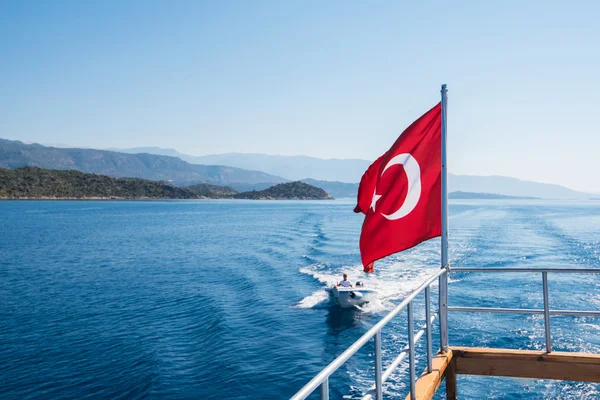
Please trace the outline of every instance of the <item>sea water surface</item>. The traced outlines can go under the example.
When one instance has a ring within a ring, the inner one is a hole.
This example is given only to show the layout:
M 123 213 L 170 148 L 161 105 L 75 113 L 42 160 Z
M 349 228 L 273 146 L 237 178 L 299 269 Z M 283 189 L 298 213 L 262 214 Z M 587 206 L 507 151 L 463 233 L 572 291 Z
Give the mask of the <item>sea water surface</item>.
M 352 212 L 352 201 L 308 202 L 197 201 L 180 202 L 0 201 L 0 399 L 69 399 L 92 398 L 121 399 L 282 399 L 290 397 L 439 267 L 439 238 L 377 263 L 375 274 L 363 275 L 357 246 L 363 217 Z M 600 202 L 467 201 L 450 203 L 450 263 L 455 267 L 555 267 L 600 268 Z M 450 344 L 456 345 L 538 349 L 544 348 L 544 316 L 533 316 L 450 313 Z M 450 306 L 542 307 L 541 274 L 452 274 L 449 292 Z M 600 386 L 586 383 L 458 376 L 458 390 L 461 399 L 600 399 Z M 549 279 L 551 308 L 600 309 L 600 278 L 593 275 L 551 275 Z M 552 339 L 555 350 L 600 352 L 600 319 L 587 317 L 551 317 Z M 372 343 L 361 350 L 332 376 L 331 399 L 360 398 L 374 383 Z M 325 288 L 340 279 L 342 272 L 381 291 L 382 301 L 354 310 L 341 310 L 329 301 Z M 383 333 L 384 368 L 407 342 L 406 317 L 401 313 Z M 403 399 L 408 390 L 406 363 L 401 365 L 384 390 L 387 399 Z M 416 326 L 424 323 L 423 299 L 419 296 L 416 306 Z M 418 349 L 418 369 L 425 368 L 423 340 Z

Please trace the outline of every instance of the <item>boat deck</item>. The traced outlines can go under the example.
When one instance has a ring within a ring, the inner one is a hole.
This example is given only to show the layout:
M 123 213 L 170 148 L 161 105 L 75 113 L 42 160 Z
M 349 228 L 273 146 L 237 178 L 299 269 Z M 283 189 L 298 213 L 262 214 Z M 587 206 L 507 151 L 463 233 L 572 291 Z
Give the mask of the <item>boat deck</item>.
M 553 352 L 549 353 L 545 351 L 486 348 L 451 347 L 444 353 L 438 353 L 433 359 L 433 368 L 431 373 L 424 372 L 416 383 L 416 399 L 432 399 L 445 377 L 446 385 L 447 399 L 456 399 L 458 390 L 456 382 L 456 375 L 475 375 L 543 379 L 562 380 L 588 382 L 600 382 L 600 355 L 596 354 L 565 352 Z M 410 400 L 410 393 L 406 398 Z

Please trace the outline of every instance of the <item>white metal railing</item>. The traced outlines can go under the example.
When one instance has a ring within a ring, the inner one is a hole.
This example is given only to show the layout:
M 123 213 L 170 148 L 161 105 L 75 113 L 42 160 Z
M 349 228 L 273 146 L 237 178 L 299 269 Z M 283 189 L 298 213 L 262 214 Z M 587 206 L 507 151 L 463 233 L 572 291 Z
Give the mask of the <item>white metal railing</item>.
M 600 269 L 579 269 L 557 268 L 452 268 L 453 273 L 542 273 L 542 285 L 544 305 L 543 309 L 503 308 L 477 307 L 447 307 L 448 312 L 480 312 L 495 313 L 518 314 L 543 314 L 545 322 L 545 333 L 546 351 L 551 353 L 552 347 L 550 325 L 550 315 L 571 316 L 600 316 L 600 311 L 551 310 L 549 305 L 548 284 L 548 273 L 594 274 L 600 274 Z
M 429 374 L 432 370 L 432 350 L 431 327 L 438 315 L 440 319 L 440 349 L 445 349 L 448 345 L 447 312 L 478 312 L 516 314 L 544 314 L 546 351 L 551 353 L 552 347 L 550 329 L 550 316 L 589 316 L 600 317 L 600 311 L 560 310 L 551 310 L 549 306 L 548 283 L 548 273 L 600 274 L 600 269 L 535 268 L 453 268 L 451 272 L 448 268 L 442 268 L 428 279 L 404 300 L 326 367 L 290 399 L 295 400 L 305 399 L 320 386 L 320 399 L 329 400 L 329 377 L 369 341 L 374 337 L 375 377 L 375 386 L 364 396 L 362 400 L 370 400 L 374 395 L 377 400 L 382 400 L 383 385 L 402 361 L 408 356 L 409 360 L 410 390 L 410 399 L 416 399 L 415 354 L 415 346 L 419 339 L 426 333 L 427 343 L 427 370 Z M 476 307 L 448 307 L 447 302 L 447 286 L 449 272 L 458 273 L 541 273 L 544 304 L 544 309 Z M 381 331 L 398 313 L 407 308 L 408 336 L 408 343 L 384 372 L 382 367 L 381 338 Z M 415 334 L 413 316 L 413 300 L 425 290 L 425 326 Z M 430 286 L 439 278 L 439 308 L 437 313 L 431 314 Z
M 363 398 L 370 399 L 374 393 L 377 400 L 382 400 L 383 384 L 408 354 L 409 360 L 410 388 L 411 398 L 416 400 L 415 371 L 415 344 L 426 332 L 427 344 L 427 369 L 430 373 L 432 369 L 432 348 L 431 329 L 434 319 L 439 315 L 441 321 L 447 313 L 445 309 L 448 300 L 442 297 L 447 295 L 447 290 L 442 290 L 447 284 L 448 268 L 442 268 L 428 279 L 404 300 L 326 367 L 293 396 L 292 400 L 303 400 L 320 386 L 320 399 L 329 400 L 329 377 L 369 341 L 374 337 L 375 377 L 375 388 Z M 399 313 L 407 308 L 408 336 L 408 344 L 392 362 L 383 372 L 381 346 L 381 330 Z M 413 300 L 425 290 L 425 309 L 426 319 L 425 326 L 415 336 L 414 327 L 414 321 Z M 440 308 L 437 313 L 431 314 L 430 286 L 439 278 L 440 284 Z M 445 348 L 444 343 L 447 343 L 447 333 L 441 328 L 440 348 Z M 440 322 L 440 327 L 448 325 Z

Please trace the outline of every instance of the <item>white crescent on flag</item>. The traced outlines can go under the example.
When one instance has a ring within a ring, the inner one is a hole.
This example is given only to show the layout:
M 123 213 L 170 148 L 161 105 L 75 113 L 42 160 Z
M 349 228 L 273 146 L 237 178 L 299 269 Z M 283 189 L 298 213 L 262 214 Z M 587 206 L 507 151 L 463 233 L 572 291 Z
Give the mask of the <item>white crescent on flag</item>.
M 403 165 L 408 181 L 408 190 L 405 200 L 400 208 L 391 214 L 381 214 L 389 220 L 397 220 L 406 216 L 416 207 L 420 198 L 421 190 L 421 178 L 420 167 L 416 159 L 410 153 L 402 153 L 392 158 L 387 164 L 382 172 L 381 176 L 391 167 L 395 165 Z M 371 206 L 375 211 L 375 203 L 383 196 L 377 195 L 375 190 Z

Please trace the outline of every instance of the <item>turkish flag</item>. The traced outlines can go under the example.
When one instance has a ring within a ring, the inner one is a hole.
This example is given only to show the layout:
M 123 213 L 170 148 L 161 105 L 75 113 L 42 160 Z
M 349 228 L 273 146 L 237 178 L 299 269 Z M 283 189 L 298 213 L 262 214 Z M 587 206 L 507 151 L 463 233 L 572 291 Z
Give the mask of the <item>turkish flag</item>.
M 358 190 L 357 205 L 353 211 L 365 213 L 360 240 L 361 257 L 365 272 L 373 272 L 372 262 L 397 252 L 408 249 L 424 241 L 441 235 L 441 104 L 440 102 L 406 129 L 387 152 L 376 160 L 367 170 L 363 176 Z

